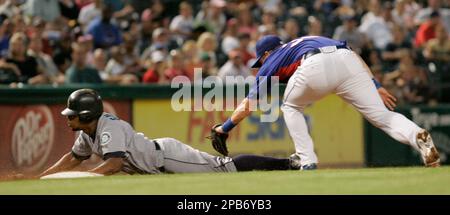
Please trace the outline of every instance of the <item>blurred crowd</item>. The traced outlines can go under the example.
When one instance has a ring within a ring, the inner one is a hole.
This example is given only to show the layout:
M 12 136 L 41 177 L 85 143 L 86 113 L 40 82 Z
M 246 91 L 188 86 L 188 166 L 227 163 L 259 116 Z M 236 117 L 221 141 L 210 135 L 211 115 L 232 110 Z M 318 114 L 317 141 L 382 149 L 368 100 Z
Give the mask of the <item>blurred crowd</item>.
M 347 41 L 351 48 L 360 54 L 380 82 L 404 104 L 435 104 L 439 102 L 450 102 L 450 0 L 397 0 L 393 1 L 371 0 L 247 0 L 193 0 L 189 1 L 171 0 L 0 0 L 0 84 L 12 87 L 28 84 L 32 85 L 47 84 L 59 85 L 75 83 L 101 83 L 127 85 L 139 83 L 152 84 L 167 84 L 175 77 L 181 75 L 192 81 L 212 76 L 223 79 L 227 76 L 253 76 L 257 73 L 248 66 L 255 61 L 255 43 L 262 35 L 277 34 L 286 42 L 301 36 L 320 35 Z

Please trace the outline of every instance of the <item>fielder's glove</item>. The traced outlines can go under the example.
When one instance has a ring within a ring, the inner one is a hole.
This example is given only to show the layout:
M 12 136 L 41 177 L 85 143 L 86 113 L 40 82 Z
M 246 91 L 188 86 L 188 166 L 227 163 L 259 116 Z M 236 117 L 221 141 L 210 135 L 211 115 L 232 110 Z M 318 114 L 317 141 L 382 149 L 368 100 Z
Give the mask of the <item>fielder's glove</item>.
M 228 138 L 228 134 L 226 133 L 221 133 L 216 131 L 215 128 L 216 128 L 222 125 L 221 124 L 217 124 L 213 126 L 211 130 L 211 136 L 207 137 L 210 139 L 211 139 L 213 147 L 216 151 L 225 156 L 228 156 L 228 151 L 226 143 L 226 139 Z

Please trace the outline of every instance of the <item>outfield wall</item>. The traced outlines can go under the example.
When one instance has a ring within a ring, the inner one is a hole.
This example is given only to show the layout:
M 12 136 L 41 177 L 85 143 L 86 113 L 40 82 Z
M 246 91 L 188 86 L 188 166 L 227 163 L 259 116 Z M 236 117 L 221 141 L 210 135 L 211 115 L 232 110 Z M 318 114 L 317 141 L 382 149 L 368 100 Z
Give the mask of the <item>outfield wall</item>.
M 224 121 L 232 111 L 188 111 L 176 112 L 171 109 L 170 98 L 178 89 L 167 86 L 141 85 L 123 87 L 103 85 L 71 85 L 70 87 L 32 86 L 16 89 L 0 88 L 0 174 L 13 170 L 22 171 L 40 171 L 56 161 L 63 153 L 69 151 L 74 140 L 74 133 L 67 127 L 65 119 L 58 113 L 64 108 L 67 98 L 74 90 L 85 87 L 93 88 L 99 91 L 105 101 L 106 111 L 115 112 L 121 118 L 131 122 L 137 131 L 144 132 L 149 138 L 166 137 L 174 137 L 203 151 L 215 153 L 206 138 L 212 125 Z M 305 116 L 315 143 L 315 149 L 323 167 L 406 165 L 418 164 L 417 156 L 407 147 L 395 142 L 378 130 L 369 126 L 355 110 L 336 96 L 330 96 L 306 109 Z M 281 115 L 275 123 L 259 123 L 259 113 L 254 113 L 232 131 L 229 141 L 230 154 L 248 153 L 281 157 L 286 157 L 295 151 Z M 448 105 L 431 108 L 421 108 L 419 112 L 439 112 L 437 120 L 435 115 L 417 115 L 415 120 L 426 127 L 431 125 L 432 135 L 439 138 L 438 146 L 448 151 L 448 110 Z M 410 107 L 405 107 L 398 110 L 405 112 L 407 117 Z M 283 93 L 284 87 L 280 88 L 280 97 Z

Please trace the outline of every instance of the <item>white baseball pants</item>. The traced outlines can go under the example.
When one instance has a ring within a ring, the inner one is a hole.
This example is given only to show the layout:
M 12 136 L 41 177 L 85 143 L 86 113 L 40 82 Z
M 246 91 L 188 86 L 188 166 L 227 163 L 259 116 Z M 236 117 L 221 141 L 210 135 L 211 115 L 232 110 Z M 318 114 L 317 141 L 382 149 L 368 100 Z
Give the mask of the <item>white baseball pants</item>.
M 346 49 L 334 49 L 327 53 L 320 53 L 312 56 L 304 60 L 290 79 L 285 90 L 282 109 L 287 127 L 295 145 L 296 152 L 300 157 L 302 165 L 319 162 L 314 151 L 313 141 L 309 134 L 303 113 L 305 107 L 331 93 L 335 93 L 347 102 L 351 104 L 372 124 L 381 129 L 393 138 L 401 143 L 408 144 L 418 150 L 416 142 L 416 134 L 422 129 L 414 123 L 402 115 L 398 113 L 390 111 L 386 108 L 374 85 L 372 80 L 363 63 L 360 59 L 353 51 Z

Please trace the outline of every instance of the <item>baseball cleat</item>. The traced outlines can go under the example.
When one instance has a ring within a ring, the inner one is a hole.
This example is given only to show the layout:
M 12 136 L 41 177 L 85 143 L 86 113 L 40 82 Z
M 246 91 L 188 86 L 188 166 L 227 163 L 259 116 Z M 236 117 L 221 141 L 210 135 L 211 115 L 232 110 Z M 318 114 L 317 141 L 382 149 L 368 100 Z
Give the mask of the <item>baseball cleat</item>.
M 299 156 L 295 153 L 289 157 L 289 165 L 290 169 L 297 170 L 313 170 L 317 169 L 317 164 L 315 163 L 308 164 L 302 165 L 300 161 L 301 161 Z
M 317 165 L 316 163 L 313 163 L 309 164 L 301 166 L 300 170 L 315 170 L 317 169 Z
M 439 167 L 440 165 L 440 159 L 439 154 L 434 144 L 430 134 L 426 130 L 422 130 L 422 131 L 418 133 L 416 137 L 417 141 L 417 144 L 421 154 L 422 159 L 426 167 Z
M 290 169 L 297 170 L 299 170 L 301 168 L 300 157 L 295 153 L 293 154 L 289 157 L 289 165 Z

